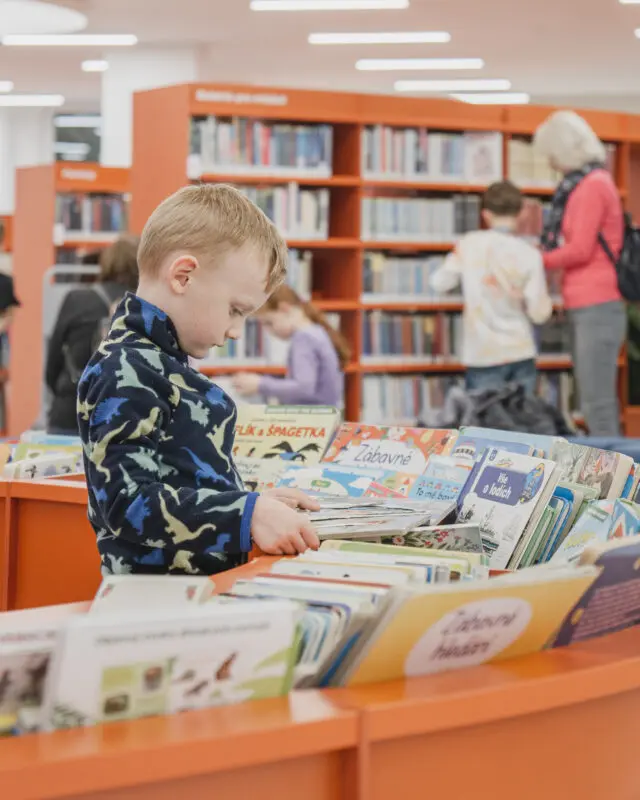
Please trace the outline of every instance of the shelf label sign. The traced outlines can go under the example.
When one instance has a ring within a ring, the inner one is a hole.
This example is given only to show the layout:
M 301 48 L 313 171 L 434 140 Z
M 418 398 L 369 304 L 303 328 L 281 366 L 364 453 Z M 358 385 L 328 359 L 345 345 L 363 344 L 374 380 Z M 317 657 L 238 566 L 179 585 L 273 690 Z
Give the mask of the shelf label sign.
M 60 172 L 60 177 L 69 180 L 75 180 L 91 182 L 95 182 L 97 179 L 97 174 L 96 170 L 75 168 L 62 168 Z
M 275 106 L 285 106 L 289 103 L 287 94 L 235 92 L 218 90 L 202 89 L 196 89 L 195 94 L 195 101 L 205 103 L 227 103 L 239 105 L 256 104 Z

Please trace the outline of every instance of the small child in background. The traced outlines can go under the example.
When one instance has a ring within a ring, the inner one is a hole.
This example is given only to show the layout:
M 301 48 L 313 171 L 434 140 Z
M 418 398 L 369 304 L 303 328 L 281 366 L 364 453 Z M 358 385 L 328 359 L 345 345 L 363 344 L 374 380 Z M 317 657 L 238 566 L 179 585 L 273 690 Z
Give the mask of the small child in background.
M 469 233 L 462 237 L 442 266 L 431 278 L 431 288 L 438 293 L 450 292 L 462 286 L 464 304 L 463 317 L 463 362 L 466 367 L 466 385 L 468 390 L 496 388 L 511 381 L 523 385 L 528 393 L 534 394 L 536 386 L 536 349 L 533 327 L 546 321 L 552 313 L 552 303 L 547 287 L 542 257 L 539 251 L 516 235 L 517 221 L 523 206 L 522 193 L 509 180 L 491 184 L 483 196 L 482 215 L 488 229 Z
M 287 247 L 275 228 L 262 212 L 237 190 L 225 185 L 187 186 L 162 202 L 145 224 L 138 252 L 140 280 L 136 294 L 128 293 L 117 308 L 109 333 L 86 368 L 78 385 L 78 416 L 88 487 L 89 517 L 97 537 L 103 573 L 212 574 L 241 564 L 254 543 L 266 553 L 291 555 L 320 544 L 308 517 L 295 508 L 318 509 L 318 503 L 297 490 L 277 489 L 259 494 L 245 490 L 232 459 L 237 412 L 233 401 L 209 379 L 189 366 L 189 357 L 202 358 L 213 347 L 240 336 L 245 318 L 261 307 L 286 275 Z
M 276 398 L 281 404 L 296 405 L 327 405 L 341 407 L 344 381 L 343 371 L 350 358 L 350 348 L 344 337 L 330 325 L 324 314 L 310 303 L 303 301 L 289 285 L 281 285 L 270 296 L 259 315 L 266 327 L 277 337 L 290 342 L 286 377 L 261 376 L 249 373 L 240 373 L 234 377 L 233 386 L 240 395 L 251 395 L 260 394 L 268 398 Z

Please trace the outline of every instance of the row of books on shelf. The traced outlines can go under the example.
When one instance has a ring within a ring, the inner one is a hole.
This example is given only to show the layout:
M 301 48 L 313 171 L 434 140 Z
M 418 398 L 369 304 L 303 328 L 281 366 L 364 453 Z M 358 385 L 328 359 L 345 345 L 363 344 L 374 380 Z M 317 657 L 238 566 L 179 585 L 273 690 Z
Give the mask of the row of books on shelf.
M 191 123 L 191 142 L 188 172 L 189 178 L 197 178 L 206 173 L 247 174 L 270 174 L 305 173 L 317 177 L 329 177 L 332 173 L 333 129 L 331 125 L 299 125 L 276 122 L 269 122 L 239 117 L 223 118 L 209 116 L 204 118 L 194 118 Z
M 383 361 L 390 356 L 400 356 L 405 364 L 413 358 L 417 360 L 452 361 L 459 362 L 461 357 L 462 327 L 462 316 L 458 314 L 449 314 L 441 313 L 425 315 L 420 314 L 390 313 L 382 311 L 373 311 L 363 314 L 363 332 L 362 359 L 364 363 L 377 359 Z
M 246 462 L 265 466 L 273 484 L 301 489 L 317 497 L 319 509 L 308 514 L 321 542 L 320 550 L 269 562 L 248 578 L 240 572 L 228 590 L 216 594 L 216 576 L 106 576 L 92 602 L 0 614 L 0 723 L 5 734 L 75 727 L 188 710 L 286 694 L 292 688 L 351 686 L 424 675 L 495 662 L 598 637 L 638 624 L 640 538 L 639 465 L 627 456 L 546 436 L 473 428 L 442 430 L 339 423 L 338 411 L 328 408 L 272 408 L 261 406 L 239 409 L 234 456 L 242 472 Z
M 436 197 L 365 197 L 362 201 L 361 239 L 372 241 L 405 241 L 450 243 L 463 234 L 479 228 L 480 222 L 480 196 L 471 194 L 458 194 L 448 198 Z
M 242 186 L 237 187 L 271 219 L 284 237 L 288 239 L 300 239 L 323 240 L 329 237 L 329 189 L 303 189 L 296 183 L 290 183 L 285 186 L 267 187 L 262 188 Z
M 430 278 L 442 265 L 444 260 L 443 256 L 411 257 L 398 257 L 379 252 L 365 251 L 363 261 L 363 302 L 369 300 L 374 301 L 381 296 L 389 297 L 389 301 L 409 302 L 417 298 L 422 299 L 447 300 L 440 295 L 433 293 L 430 287 Z
M 127 213 L 128 205 L 124 196 L 115 194 L 102 195 L 90 194 L 57 194 L 56 199 L 55 220 L 58 225 L 68 232 L 96 233 L 101 232 L 118 232 L 127 230 Z
M 474 185 L 487 185 L 503 178 L 503 142 L 501 133 L 447 133 L 430 131 L 425 128 L 400 128 L 378 125 L 365 128 L 362 141 L 362 173 L 365 178 L 383 180 L 395 180 L 467 183 Z

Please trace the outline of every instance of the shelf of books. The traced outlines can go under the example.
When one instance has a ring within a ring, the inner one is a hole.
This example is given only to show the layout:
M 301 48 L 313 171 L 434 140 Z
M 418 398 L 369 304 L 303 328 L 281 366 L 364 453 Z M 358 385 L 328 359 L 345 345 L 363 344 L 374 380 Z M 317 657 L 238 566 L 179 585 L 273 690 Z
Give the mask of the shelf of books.
M 17 435 L 31 426 L 37 420 L 41 398 L 39 389 L 43 372 L 43 286 L 46 271 L 57 264 L 78 264 L 112 242 L 128 228 L 129 184 L 129 169 L 102 167 L 96 164 L 73 164 L 59 162 L 49 165 L 17 169 L 16 186 L 16 206 L 13 222 L 13 268 L 16 292 L 22 304 L 12 329 L 9 400 L 9 435 Z
M 428 279 L 461 234 L 479 228 L 481 192 L 492 181 L 509 176 L 528 195 L 519 233 L 533 237 L 539 235 L 557 176 L 533 151 L 531 140 L 536 127 L 552 109 L 539 107 L 473 107 L 451 101 L 223 85 L 183 85 L 137 93 L 134 100 L 134 164 L 132 170 L 132 229 L 139 232 L 156 203 L 189 181 L 224 181 L 238 186 L 270 216 L 286 236 L 291 252 L 290 282 L 298 292 L 326 310 L 350 341 L 354 359 L 345 381 L 345 418 L 387 422 L 425 419 L 441 402 L 447 387 L 461 379 L 460 350 L 461 299 L 433 295 Z M 565 319 L 560 306 L 540 334 L 540 392 L 565 410 L 576 411 Z M 262 332 L 257 321 L 244 341 L 206 359 L 204 368 L 212 375 L 261 366 L 283 368 L 287 351 Z M 625 199 L 629 193 L 631 121 L 627 115 L 587 112 L 587 116 L 608 146 L 609 166 Z M 626 387 L 626 359 L 622 357 L 620 384 Z

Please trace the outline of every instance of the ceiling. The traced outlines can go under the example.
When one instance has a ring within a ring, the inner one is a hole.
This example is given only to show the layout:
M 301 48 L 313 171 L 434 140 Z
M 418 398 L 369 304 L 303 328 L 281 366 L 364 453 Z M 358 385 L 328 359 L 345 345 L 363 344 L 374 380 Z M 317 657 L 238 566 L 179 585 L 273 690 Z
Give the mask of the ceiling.
M 634 28 L 640 28 L 640 5 L 622 5 L 616 0 L 539 0 L 523 4 L 515 0 L 412 0 L 409 10 L 353 12 L 251 13 L 249 0 L 80 0 L 59 2 L 80 10 L 89 17 L 88 33 L 135 33 L 140 41 L 138 48 L 196 48 L 200 79 L 392 93 L 394 80 L 401 78 L 467 77 L 510 78 L 513 90 L 530 92 L 533 102 L 640 111 L 640 41 L 634 37 Z M 80 61 L 104 55 L 98 48 L 0 48 L 0 79 L 14 80 L 15 91 L 64 93 L 67 111 L 99 110 L 101 75 L 81 73 Z M 450 44 L 318 47 L 306 43 L 309 32 L 445 30 L 453 34 Z M 485 69 L 471 73 L 359 72 L 353 67 L 358 57 L 394 57 L 444 56 L 484 58 Z

